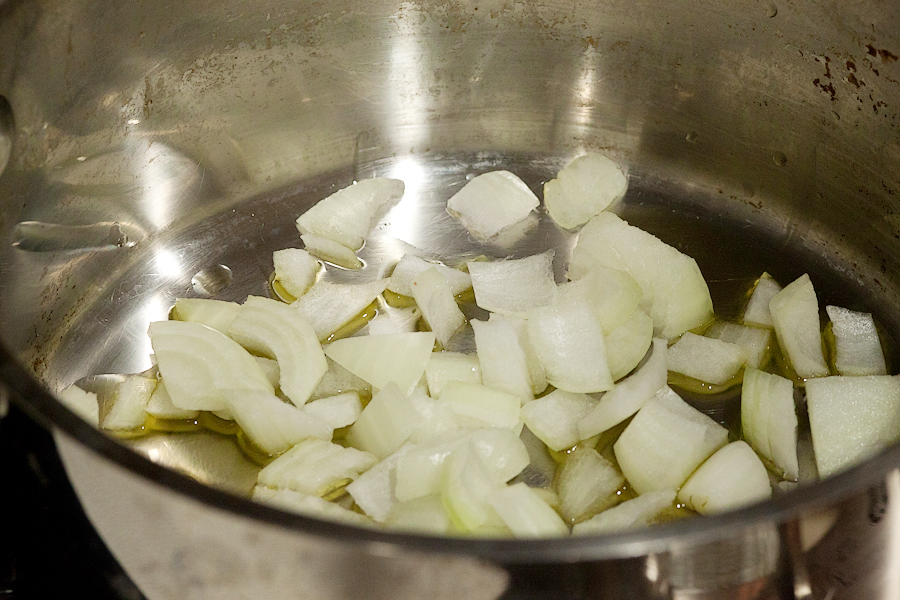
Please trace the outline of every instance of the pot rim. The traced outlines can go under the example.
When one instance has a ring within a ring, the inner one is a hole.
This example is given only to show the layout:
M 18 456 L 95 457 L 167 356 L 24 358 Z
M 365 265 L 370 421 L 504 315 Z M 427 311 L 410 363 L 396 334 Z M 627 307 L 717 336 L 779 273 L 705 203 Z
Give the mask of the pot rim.
M 96 453 L 135 474 L 209 507 L 233 513 L 259 522 L 341 542 L 368 545 L 416 552 L 467 555 L 503 564 L 558 563 L 629 558 L 727 538 L 747 529 L 773 527 L 812 511 L 833 505 L 883 480 L 885 474 L 900 466 L 900 444 L 895 444 L 860 464 L 825 480 L 804 486 L 748 507 L 719 515 L 679 520 L 621 533 L 541 539 L 461 538 L 385 531 L 318 519 L 263 504 L 199 482 L 181 473 L 155 463 L 90 425 L 57 400 L 39 381 L 16 360 L 4 345 L 0 345 L 0 379 L 12 401 L 48 430 L 58 429 Z

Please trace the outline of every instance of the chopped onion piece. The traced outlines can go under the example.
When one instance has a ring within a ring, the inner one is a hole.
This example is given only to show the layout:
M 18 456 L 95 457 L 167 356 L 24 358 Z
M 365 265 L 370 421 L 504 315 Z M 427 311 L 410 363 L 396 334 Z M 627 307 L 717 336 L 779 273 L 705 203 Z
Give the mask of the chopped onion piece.
M 396 203 L 404 194 L 404 183 L 400 180 L 377 177 L 360 181 L 344 188 L 318 202 L 295 221 L 300 234 L 314 234 L 332 240 L 353 251 L 357 251 L 362 247 L 365 237 L 373 226 L 373 222 L 380 212 Z
M 622 487 L 625 481 L 624 477 L 611 463 L 592 448 L 578 448 L 567 457 L 559 473 L 558 489 L 560 500 L 560 513 L 570 522 L 581 520 L 605 509 L 617 502 L 617 493 Z
M 278 388 L 280 381 L 280 371 L 277 360 L 267 358 L 259 356 L 254 356 L 254 358 L 261 368 L 274 388 Z
M 677 493 L 673 490 L 661 490 L 646 493 L 606 510 L 583 522 L 575 524 L 572 531 L 573 535 L 585 535 L 610 533 L 626 529 L 642 527 L 646 526 L 664 510 L 670 507 L 675 499 Z
M 314 517 L 361 526 L 373 526 L 372 520 L 365 516 L 318 497 L 287 489 L 278 489 L 257 485 L 252 492 L 252 500 L 272 505 L 282 509 Z
M 623 324 L 604 337 L 607 353 L 607 359 L 612 379 L 618 381 L 633 371 L 646 356 L 653 340 L 653 320 L 642 310 L 637 308 Z
M 100 420 L 101 428 L 115 430 L 129 430 L 136 429 L 142 426 L 146 418 L 146 408 L 152 393 L 157 385 L 157 380 L 137 375 L 128 375 L 117 387 L 111 405 L 107 406 Z
M 836 346 L 835 369 L 842 375 L 858 376 L 867 375 L 887 375 L 887 370 L 879 336 L 872 315 L 868 313 L 858 312 L 835 306 L 825 306 L 831 323 Z
M 565 536 L 569 534 L 568 528 L 558 514 L 544 502 L 542 498 L 524 483 L 519 483 L 500 488 L 490 493 L 487 499 L 489 503 L 511 531 L 514 537 L 521 538 L 550 537 Z
M 357 285 L 337 284 L 324 280 L 317 281 L 306 293 L 290 306 L 298 311 L 313 327 L 318 340 L 323 341 L 338 329 L 353 319 L 375 300 L 384 290 L 388 280 L 383 279 L 376 281 Z
M 408 449 L 404 454 L 397 459 L 395 467 L 395 485 L 394 494 L 398 502 L 404 502 L 421 497 L 439 493 L 441 476 L 445 459 L 459 446 L 467 442 L 468 431 L 456 430 L 442 435 L 426 443 L 417 445 Z
M 347 392 L 335 396 L 319 399 L 308 403 L 304 406 L 304 410 L 320 419 L 334 429 L 338 429 L 352 424 L 356 421 L 363 409 L 359 394 L 355 392 Z
M 606 391 L 614 386 L 607 362 L 607 356 L 603 332 L 591 308 L 586 303 L 562 301 L 553 305 L 534 309 L 529 316 L 527 326 L 529 337 L 544 368 L 549 382 L 556 387 L 567 391 L 587 393 Z
M 742 317 L 742 321 L 746 324 L 769 328 L 773 328 L 774 324 L 772 318 L 769 307 L 772 298 L 780 292 L 782 288 L 769 274 L 764 272 L 757 282 Z
M 502 524 L 502 519 L 490 505 L 488 499 L 492 492 L 506 486 L 497 482 L 484 465 L 482 460 L 468 444 L 461 444 L 445 460 L 441 478 L 440 493 L 446 511 L 455 529 L 464 532 L 470 532 L 485 525 Z
M 412 296 L 421 310 L 422 314 L 441 346 L 446 347 L 454 333 L 462 327 L 465 322 L 465 317 L 459 308 L 451 291 L 448 280 L 437 269 L 432 267 L 420 273 L 413 279 L 411 288 Z
M 646 362 L 631 376 L 615 385 L 615 387 L 604 395 L 593 409 L 577 422 L 577 432 L 579 440 L 587 439 L 605 431 L 624 421 L 639 410 L 662 389 L 667 385 L 667 341 L 657 337 L 653 342 L 652 353 Z
M 431 268 L 436 268 L 448 281 L 452 294 L 455 296 L 472 287 L 470 274 L 446 266 L 439 263 L 433 263 L 411 254 L 405 254 L 394 268 L 387 286 L 388 290 L 404 296 L 412 296 L 411 284 L 413 279 L 422 272 Z
M 429 397 L 423 391 L 416 389 L 409 397 L 410 401 L 420 417 L 417 425 L 409 437 L 409 441 L 416 444 L 431 441 L 436 437 L 448 431 L 459 429 L 459 425 L 453 412 L 449 406 Z
M 287 305 L 272 299 L 250 296 L 242 306 L 240 311 L 228 330 L 229 336 L 249 350 L 273 357 L 279 362 L 279 389 L 298 407 L 305 404 L 327 370 L 325 357 L 312 326 L 298 311 Z
M 404 502 L 400 502 L 393 505 L 385 520 L 385 525 L 396 530 L 435 535 L 445 535 L 450 533 L 452 525 L 446 512 L 440 495 L 434 494 Z
M 680 373 L 711 384 L 723 384 L 732 379 L 746 362 L 747 358 L 744 349 L 735 344 L 686 332 L 668 351 L 667 363 L 669 371 Z
M 96 393 L 86 391 L 74 385 L 72 385 L 56 394 L 57 399 L 61 401 L 66 407 L 88 423 L 96 427 L 99 427 L 99 404 L 98 397 Z
M 529 430 L 550 448 L 558 452 L 572 447 L 580 440 L 578 423 L 597 406 L 597 401 L 585 394 L 569 392 L 558 389 L 542 397 L 524 404 L 521 411 L 522 419 Z
M 879 452 L 886 447 L 900 440 L 900 376 L 864 376 L 858 377 L 835 376 L 819 379 L 813 379 L 806 382 L 807 403 L 816 462 L 820 477 L 826 477 L 846 469 Z
M 713 316 L 712 302 L 707 285 L 694 259 L 687 256 L 648 233 L 627 223 L 612 213 L 603 212 L 589 221 L 581 231 L 572 255 L 569 271 L 569 278 L 578 279 L 597 265 L 627 271 L 641 287 L 644 305 L 653 319 L 656 336 L 672 339 L 711 320 Z
M 493 171 L 475 177 L 447 201 L 447 210 L 453 217 L 457 218 L 474 237 L 480 240 L 487 240 L 506 228 L 526 218 L 539 204 L 539 200 L 523 181 L 509 171 Z
M 327 345 L 324 349 L 326 355 L 352 373 L 371 384 L 375 389 L 381 389 L 393 381 L 405 395 L 411 393 L 421 379 L 432 352 L 435 340 L 434 332 L 415 332 L 411 333 L 358 337 L 338 340 Z
M 559 291 L 560 295 L 577 294 L 592 306 L 606 336 L 625 323 L 642 302 L 643 295 L 640 287 L 627 272 L 597 265 L 577 279 L 560 286 Z
M 300 236 L 309 254 L 327 262 L 349 269 L 360 269 L 363 265 L 362 261 L 356 256 L 355 251 L 325 237 L 308 233 Z
M 377 522 L 384 522 L 393 507 L 397 502 L 394 492 L 394 475 L 396 464 L 400 457 L 413 446 L 407 443 L 391 455 L 364 472 L 354 481 L 345 487 L 347 491 L 357 504 L 366 514 Z
M 330 492 L 335 485 L 347 480 L 355 480 L 361 473 L 374 466 L 379 460 L 369 453 L 352 448 L 346 448 L 322 439 L 310 438 L 301 442 L 274 460 L 261 470 L 258 477 L 258 484 L 269 487 L 290 489 L 314 496 L 321 496 Z M 300 412 L 301 410 L 285 403 L 286 408 Z
M 460 381 L 478 384 L 482 383 L 482 378 L 479 357 L 474 354 L 465 354 L 445 351 L 432 353 L 426 366 L 425 373 L 429 391 L 432 398 L 439 398 L 445 385 L 451 381 Z
M 210 299 L 194 298 L 178 298 L 172 310 L 170 317 L 175 320 L 202 324 L 221 332 L 227 332 L 230 325 L 240 310 L 240 305 L 236 303 Z
M 684 484 L 676 497 L 690 508 L 702 514 L 714 514 L 732 510 L 770 498 L 772 491 L 766 468 L 748 444 L 742 441 L 736 441 L 721 448 L 703 463 Z
M 246 435 L 261 449 L 271 455 L 276 455 L 310 437 L 328 441 L 332 440 L 333 428 L 325 421 L 311 413 L 283 401 L 272 393 L 255 391 L 225 391 L 229 410 Z
M 222 394 L 222 390 L 255 390 L 273 393 L 273 387 L 259 365 L 247 351 L 236 342 L 218 331 L 197 323 L 174 321 L 150 322 L 149 333 L 152 347 L 157 360 L 160 372 L 172 401 L 177 407 L 190 410 L 222 410 L 228 407 Z
M 751 447 L 774 467 L 778 474 L 795 481 L 799 478 L 798 455 L 797 451 L 798 421 L 794 399 L 793 385 L 791 381 L 782 377 L 754 369 L 746 369 L 743 380 L 741 398 L 741 421 L 743 437 Z
M 502 428 L 483 428 L 473 431 L 468 437 L 468 442 L 472 450 L 480 457 L 487 470 L 498 483 L 505 483 L 520 474 L 528 465 L 530 461 L 529 453 L 519 435 L 510 429 Z
M 318 262 L 306 249 L 288 248 L 273 252 L 273 259 L 275 275 L 275 280 L 290 294 L 296 298 L 300 297 L 314 284 L 320 266 Z
M 479 384 L 451 381 L 444 388 L 441 395 L 440 402 L 450 407 L 460 424 L 467 427 L 497 427 L 514 428 L 519 424 L 521 402 L 519 397 L 504 391 L 491 388 Z
M 701 463 L 727 442 L 728 430 L 686 403 L 671 388 L 665 387 L 641 408 L 620 436 L 614 447 L 615 456 L 624 475 L 635 490 L 640 494 L 652 491 L 678 489 Z
M 150 397 L 146 407 L 146 412 L 151 415 L 159 419 L 180 420 L 196 419 L 199 415 L 199 411 L 195 410 L 187 410 L 176 407 L 172 402 L 165 385 L 165 381 L 159 381 Z
M 544 204 L 552 219 L 563 228 L 570 229 L 583 224 L 624 196 L 628 186 L 628 181 L 621 167 L 604 155 L 597 153 L 588 153 L 573 160 L 557 174 L 557 178 L 544 184 Z
M 531 380 L 526 355 L 519 342 L 519 336 L 514 326 L 503 318 L 493 315 L 489 322 L 473 320 L 471 324 L 474 334 L 482 381 L 485 385 L 508 392 L 517 396 L 524 402 L 533 398 Z
M 757 327 L 749 327 L 722 321 L 717 321 L 705 332 L 705 336 L 711 338 L 735 344 L 743 349 L 747 358 L 747 365 L 753 368 L 760 368 L 766 355 L 771 339 L 771 330 Z
M 820 328 L 818 302 L 815 291 L 808 275 L 804 274 L 772 298 L 769 307 L 779 343 L 799 376 L 805 379 L 826 376 L 830 373 L 824 357 Z
M 469 261 L 468 266 L 477 305 L 485 310 L 511 316 L 526 317 L 531 308 L 550 305 L 557 295 L 557 287 L 555 283 L 552 266 L 554 251 L 550 250 L 544 253 L 523 258 L 491 262 Z
M 405 308 L 394 308 L 387 305 L 382 298 L 379 298 L 379 306 L 376 316 L 368 324 L 366 328 L 368 335 L 379 335 L 417 332 L 417 324 L 423 312 L 416 306 Z M 364 330 L 360 330 L 357 335 L 362 335 Z
M 388 456 L 403 444 L 415 428 L 420 418 L 417 412 L 407 397 L 395 383 L 391 382 L 379 390 L 363 410 L 346 435 L 347 442 L 351 445 L 381 458 Z
M 528 369 L 533 395 L 542 393 L 549 385 L 546 377 L 546 373 L 534 348 L 527 330 L 527 320 L 510 316 L 503 316 L 502 318 L 512 325 L 516 331 L 521 349 L 525 352 L 526 364 Z M 498 315 L 492 314 L 488 321 L 501 317 Z

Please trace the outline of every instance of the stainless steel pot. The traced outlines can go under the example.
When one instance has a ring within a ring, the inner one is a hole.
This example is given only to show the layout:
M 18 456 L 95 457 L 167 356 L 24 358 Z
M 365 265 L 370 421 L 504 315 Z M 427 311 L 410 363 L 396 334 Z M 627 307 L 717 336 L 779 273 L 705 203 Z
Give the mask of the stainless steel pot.
M 297 214 L 335 187 L 375 174 L 403 175 L 412 198 L 390 224 L 390 235 L 438 254 L 455 250 L 434 209 L 468 173 L 502 166 L 515 170 L 535 187 L 581 149 L 599 149 L 629 166 L 632 188 L 623 206 L 663 238 L 697 250 L 705 274 L 723 280 L 751 277 L 746 255 L 766 256 L 783 277 L 816 272 L 824 300 L 868 308 L 896 337 L 900 322 L 900 5 L 885 1 L 699 0 L 692 2 L 555 0 L 254 2 L 206 1 L 0 0 L 0 227 L 0 326 L 2 383 L 15 400 L 54 430 L 67 471 L 91 521 L 132 578 L 151 600 L 190 598 L 418 599 L 423 598 L 896 598 L 900 596 L 900 452 L 898 446 L 839 476 L 739 512 L 605 537 L 536 541 L 440 539 L 361 530 L 261 507 L 164 467 L 165 457 L 134 451 L 84 425 L 47 394 L 89 373 L 135 371 L 147 365 L 146 322 L 163 317 L 174 296 L 209 291 L 229 300 L 264 291 L 269 251 L 298 243 L 292 223 Z M 373 266 L 403 250 L 384 242 L 367 248 Z M 525 252 L 511 240 L 504 251 Z

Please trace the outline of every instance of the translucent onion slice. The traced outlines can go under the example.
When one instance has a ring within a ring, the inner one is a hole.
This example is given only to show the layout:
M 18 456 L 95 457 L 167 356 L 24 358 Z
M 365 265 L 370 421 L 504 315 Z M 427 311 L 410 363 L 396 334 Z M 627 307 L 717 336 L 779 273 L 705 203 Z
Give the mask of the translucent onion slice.
M 445 351 L 432 353 L 426 366 L 425 372 L 429 393 L 432 398 L 438 399 L 447 383 L 451 381 L 460 381 L 478 384 L 482 383 L 481 367 L 478 355 L 474 354 L 465 354 Z
M 711 384 L 723 384 L 732 379 L 747 361 L 747 355 L 743 348 L 735 344 L 686 332 L 668 351 L 667 359 L 668 369 Z
M 542 393 L 549 385 L 546 377 L 546 373 L 534 348 L 527 330 L 527 321 L 524 319 L 508 316 L 501 317 L 512 325 L 516 331 L 519 340 L 519 344 L 525 355 L 533 396 Z M 489 321 L 499 317 L 499 315 L 492 314 Z
M 421 379 L 431 355 L 435 340 L 434 332 L 415 332 L 402 334 L 357 337 L 338 340 L 325 346 L 324 351 L 327 356 L 355 375 L 370 383 L 375 389 L 381 389 L 393 381 L 405 395 L 411 393 Z
M 322 260 L 339 266 L 348 269 L 360 269 L 363 265 L 362 261 L 356 256 L 355 251 L 332 240 L 325 237 L 309 233 L 300 236 L 306 250 L 312 255 Z
M 453 412 L 449 406 L 427 396 L 422 390 L 416 389 L 409 397 L 410 401 L 420 418 L 409 438 L 409 442 L 416 443 L 429 442 L 446 432 L 459 429 L 459 425 Z
M 319 262 L 304 249 L 290 248 L 273 252 L 275 279 L 288 293 L 297 298 L 303 295 L 314 283 L 320 267 Z
M 685 483 L 678 493 L 678 499 L 692 509 L 704 515 L 729 511 L 770 498 L 772 491 L 767 471 L 760 459 L 746 442 L 736 441 L 721 448 L 702 464 Z
M 575 524 L 572 531 L 573 535 L 585 535 L 609 533 L 632 528 L 645 527 L 663 511 L 671 506 L 676 497 L 676 492 L 672 490 L 661 490 L 646 493 L 606 510 L 583 522 Z
M 589 221 L 581 231 L 569 266 L 569 278 L 578 279 L 598 265 L 629 272 L 641 288 L 645 307 L 653 320 L 656 336 L 672 339 L 691 329 L 698 327 L 713 319 L 713 306 L 707 285 L 695 261 L 652 235 L 627 223 L 612 213 L 604 212 Z
M 446 266 L 439 263 L 433 263 L 411 254 L 405 254 L 394 268 L 387 286 L 388 290 L 404 296 L 412 296 L 411 284 L 413 279 L 422 272 L 431 268 L 436 268 L 448 281 L 452 294 L 455 296 L 472 287 L 471 278 L 467 273 Z
M 128 375 L 117 387 L 111 404 L 107 406 L 100 420 L 101 428 L 112 430 L 129 430 L 136 429 L 142 426 L 146 419 L 146 410 L 150 397 L 157 385 L 157 380 L 139 375 Z
M 361 395 L 370 396 L 372 388 L 370 384 L 347 370 L 336 362 L 326 356 L 327 370 L 311 396 L 311 400 L 315 400 L 333 396 L 348 392 L 356 392 Z
M 405 444 L 393 454 L 379 462 L 363 473 L 354 481 L 347 486 L 346 490 L 360 508 L 370 517 L 377 522 L 384 522 L 393 507 L 398 502 L 394 493 L 394 474 L 397 461 L 407 451 L 413 447 L 411 444 Z
M 272 505 L 282 509 L 318 518 L 361 526 L 370 526 L 374 525 L 373 521 L 365 516 L 318 497 L 287 489 L 272 488 L 258 485 L 254 488 L 251 498 L 256 501 Z
M 362 403 L 358 393 L 354 392 L 347 392 L 335 396 L 319 399 L 308 403 L 303 407 L 306 412 L 313 415 L 329 425 L 333 429 L 338 429 L 352 424 L 356 421 L 363 409 Z
M 490 493 L 487 500 L 516 538 L 527 538 L 568 536 L 569 532 L 568 528 L 558 514 L 543 500 L 541 496 L 524 483 L 517 483 L 512 485 L 500 488 Z
M 583 440 L 608 430 L 629 418 L 639 410 L 662 389 L 667 385 L 667 341 L 657 337 L 653 342 L 652 353 L 646 362 L 631 376 L 615 385 L 613 389 L 605 394 L 591 411 L 577 422 L 578 439 Z
M 379 335 L 403 333 L 417 332 L 417 324 L 422 315 L 422 311 L 416 306 L 405 308 L 394 308 L 387 305 L 380 296 L 377 314 L 367 325 L 367 335 Z M 361 330 L 357 334 L 361 336 L 365 332 Z
M 832 330 L 835 340 L 835 367 L 839 374 L 852 376 L 873 375 L 887 375 L 887 370 L 879 336 L 872 315 L 868 313 L 858 312 L 835 306 L 826 306 L 826 311 L 832 323 Z
M 500 525 L 504 522 L 487 500 L 491 493 L 506 486 L 496 482 L 484 465 L 481 459 L 468 444 L 463 444 L 458 447 L 445 459 L 440 488 L 440 494 L 446 511 L 455 529 L 462 532 L 472 532 L 485 525 Z
M 186 410 L 178 408 L 173 404 L 163 381 L 159 381 L 149 399 L 146 408 L 147 413 L 159 419 L 180 420 L 196 419 L 199 415 L 199 411 L 195 410 Z
M 56 394 L 56 397 L 69 409 L 84 420 L 95 427 L 99 427 L 99 404 L 98 397 L 96 393 L 86 391 L 74 385 L 72 385 Z
M 374 466 L 379 461 L 376 457 L 368 453 L 352 448 L 346 448 L 322 439 L 310 438 L 299 443 L 264 467 L 259 473 L 258 484 L 268 487 L 290 489 L 314 496 L 321 496 L 333 491 L 334 487 L 345 481 L 355 480 L 361 473 Z M 286 404 L 287 408 L 300 412 L 296 407 Z
M 530 373 L 525 352 L 520 345 L 519 336 L 514 326 L 501 316 L 493 315 L 489 322 L 473 320 L 471 324 L 474 334 L 482 381 L 487 386 L 506 391 L 519 397 L 524 402 L 533 399 Z
M 222 390 L 255 390 L 273 393 L 273 387 L 256 361 L 242 346 L 222 333 L 198 323 L 175 321 L 160 321 L 149 324 L 149 335 L 161 376 L 166 383 L 166 387 L 174 405 L 182 409 L 216 411 L 226 409 L 227 403 L 222 395 Z
M 589 153 L 576 158 L 558 173 L 557 178 L 544 184 L 544 203 L 550 216 L 563 228 L 570 229 L 585 223 L 625 195 L 628 185 L 627 179 L 621 167 L 604 155 L 597 153 Z
M 384 279 L 377 281 L 354 285 L 333 283 L 325 280 L 319 280 L 301 297 L 290 306 L 298 311 L 313 327 L 318 340 L 324 341 L 335 331 L 353 319 L 375 300 L 384 290 L 388 280 Z
M 806 381 L 807 402 L 815 457 L 820 477 L 824 478 L 850 467 L 875 454 L 900 439 L 900 376 L 865 376 L 857 377 L 836 376 Z
M 240 305 L 236 303 L 210 299 L 194 298 L 178 298 L 169 317 L 176 320 L 203 324 L 223 333 L 227 331 L 230 325 L 240 310 Z
M 334 428 L 318 416 L 283 401 L 272 393 L 255 391 L 225 391 L 225 395 L 230 413 L 247 436 L 261 449 L 271 455 L 277 455 L 308 438 L 316 438 L 327 441 L 331 440 Z
M 647 354 L 652 342 L 654 329 L 652 320 L 642 309 L 636 309 L 624 323 L 605 336 L 605 343 L 607 351 L 607 360 L 611 376 L 614 381 L 618 381 L 633 371 L 637 367 Z
M 661 490 L 678 489 L 701 463 L 726 443 L 728 434 L 727 430 L 707 416 L 687 404 L 671 388 L 665 387 L 638 412 L 614 445 L 615 456 L 624 475 L 639 494 Z
M 520 422 L 520 412 L 521 402 L 519 397 L 504 391 L 477 384 L 453 381 L 448 383 L 442 392 L 440 401 L 451 409 L 460 425 L 466 427 L 496 427 L 515 428 Z
M 250 296 L 242 306 L 241 310 L 229 328 L 228 335 L 249 350 L 273 357 L 279 362 L 279 389 L 298 407 L 305 404 L 327 370 L 325 356 L 312 325 L 296 310 L 289 306 L 272 299 Z
M 603 332 L 591 308 L 586 303 L 561 301 L 550 306 L 533 309 L 529 315 L 527 326 L 528 335 L 545 370 L 548 382 L 558 388 L 573 392 L 591 393 L 609 390 L 614 386 L 607 362 L 607 355 Z
M 387 208 L 398 202 L 404 192 L 404 183 L 400 180 L 377 177 L 360 181 L 342 189 L 318 202 L 295 221 L 300 234 L 313 234 L 330 239 L 353 251 L 360 249 L 376 217 Z
M 780 346 L 787 356 L 796 372 L 801 378 L 823 377 L 830 373 L 824 356 L 820 328 L 818 303 L 815 291 L 808 275 L 804 274 L 772 298 L 769 306 L 775 330 Z
M 346 435 L 347 442 L 351 445 L 381 458 L 388 456 L 403 444 L 415 428 L 420 418 L 417 412 L 407 397 L 394 382 L 390 382 L 377 392 L 363 410 Z
M 468 266 L 477 305 L 486 310 L 502 314 L 524 318 L 531 308 L 550 305 L 556 297 L 557 291 L 552 266 L 554 251 L 550 250 L 544 253 L 523 258 L 491 262 L 469 261 Z
M 758 327 L 750 327 L 723 321 L 717 321 L 705 332 L 705 336 L 711 338 L 735 344 L 744 349 L 747 360 L 747 365 L 757 369 L 761 367 L 769 349 L 771 340 L 771 330 Z
M 280 371 L 277 360 L 259 356 L 254 356 L 254 358 L 268 378 L 273 387 L 278 388 L 280 380 Z
M 468 437 L 470 448 L 479 456 L 490 475 L 499 483 L 506 483 L 518 475 L 529 465 L 530 459 L 528 452 L 519 435 L 510 429 L 502 428 L 484 428 L 473 431 Z
M 617 493 L 625 482 L 623 475 L 615 468 L 611 462 L 604 458 L 595 449 L 586 447 L 577 449 L 567 457 L 559 473 L 558 490 L 560 501 L 560 511 L 563 517 L 570 522 L 582 520 L 615 504 L 618 500 Z
M 448 200 L 447 210 L 453 217 L 457 218 L 474 237 L 480 240 L 486 240 L 494 236 L 506 228 L 526 218 L 539 204 L 539 200 L 523 181 L 509 171 L 493 171 L 475 177 Z
M 404 502 L 421 497 L 439 493 L 441 477 L 445 460 L 459 446 L 466 443 L 468 438 L 468 432 L 463 430 L 456 430 L 439 436 L 429 442 L 417 445 L 410 449 L 397 459 L 395 469 L 395 496 L 398 502 Z
M 769 306 L 771 299 L 780 292 L 782 288 L 769 274 L 764 272 L 757 282 L 742 316 L 742 322 L 746 324 L 751 325 L 773 329 L 774 325 L 770 311 Z
M 577 279 L 560 286 L 559 291 L 560 295 L 576 294 L 592 305 L 605 334 L 609 335 L 614 330 L 624 324 L 642 302 L 643 295 L 640 287 L 627 272 L 596 265 Z
M 575 446 L 581 438 L 579 434 L 578 423 L 597 406 L 597 401 L 585 394 L 569 392 L 558 389 L 538 399 L 533 400 L 523 405 L 521 413 L 522 419 L 529 430 L 550 448 L 558 452 Z
M 771 464 L 778 474 L 793 481 L 799 478 L 798 456 L 797 451 L 798 419 L 795 406 L 793 385 L 791 381 L 782 377 L 754 369 L 747 369 L 744 374 L 741 397 L 741 420 L 743 437 L 755 451 Z
M 411 287 L 412 296 L 421 310 L 422 314 L 441 346 L 446 347 L 452 336 L 465 324 L 465 317 L 457 304 L 446 277 L 433 267 L 420 273 L 413 279 Z
M 434 494 L 394 504 L 385 519 L 385 525 L 395 530 L 436 535 L 445 535 L 450 533 L 452 525 L 443 505 L 442 498 L 438 494 Z

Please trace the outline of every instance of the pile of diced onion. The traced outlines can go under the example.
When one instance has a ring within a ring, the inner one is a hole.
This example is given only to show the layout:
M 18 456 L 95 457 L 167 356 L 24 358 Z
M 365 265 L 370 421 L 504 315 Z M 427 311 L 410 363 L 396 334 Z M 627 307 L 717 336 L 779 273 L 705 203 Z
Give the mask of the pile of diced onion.
M 403 182 L 380 178 L 361 181 L 324 199 L 296 220 L 305 249 L 288 248 L 274 253 L 275 284 L 282 299 L 250 297 L 242 304 L 206 299 L 178 299 L 170 320 L 149 324 L 155 370 L 125 377 L 112 403 L 99 410 L 96 396 L 72 386 L 60 394 L 70 407 L 105 430 L 124 432 L 141 427 L 148 415 L 164 420 L 194 420 L 205 410 L 236 423 L 258 449 L 274 458 L 260 472 L 252 498 L 326 519 L 433 534 L 532 537 L 609 532 L 656 522 L 684 507 L 702 514 L 718 513 L 760 501 L 803 480 L 837 473 L 900 439 L 900 378 L 889 376 L 872 315 L 826 306 L 831 353 L 826 353 L 816 292 L 806 274 L 783 288 L 768 274 L 761 275 L 738 322 L 716 321 L 708 288 L 695 260 L 606 210 L 625 195 L 628 179 L 619 166 L 600 154 L 578 157 L 544 186 L 543 209 L 564 229 L 580 229 L 564 283 L 554 280 L 554 251 L 517 259 L 477 260 L 460 265 L 431 262 L 411 253 L 402 257 L 389 278 L 343 286 L 321 277 L 330 264 L 352 269 L 362 266 L 356 254 L 376 220 L 403 196 Z M 540 210 L 540 200 L 517 176 L 504 170 L 476 176 L 447 201 L 447 209 L 477 240 L 489 240 Z M 666 384 L 674 376 L 718 389 L 741 385 L 741 440 L 684 400 Z M 798 458 L 798 402 L 807 404 L 814 457 L 806 470 Z M 458 303 L 469 289 L 489 319 L 467 321 Z M 466 354 L 444 350 L 459 335 L 474 336 L 476 352 Z M 794 378 L 768 372 L 776 342 Z M 375 303 L 375 317 L 365 324 L 358 316 Z

